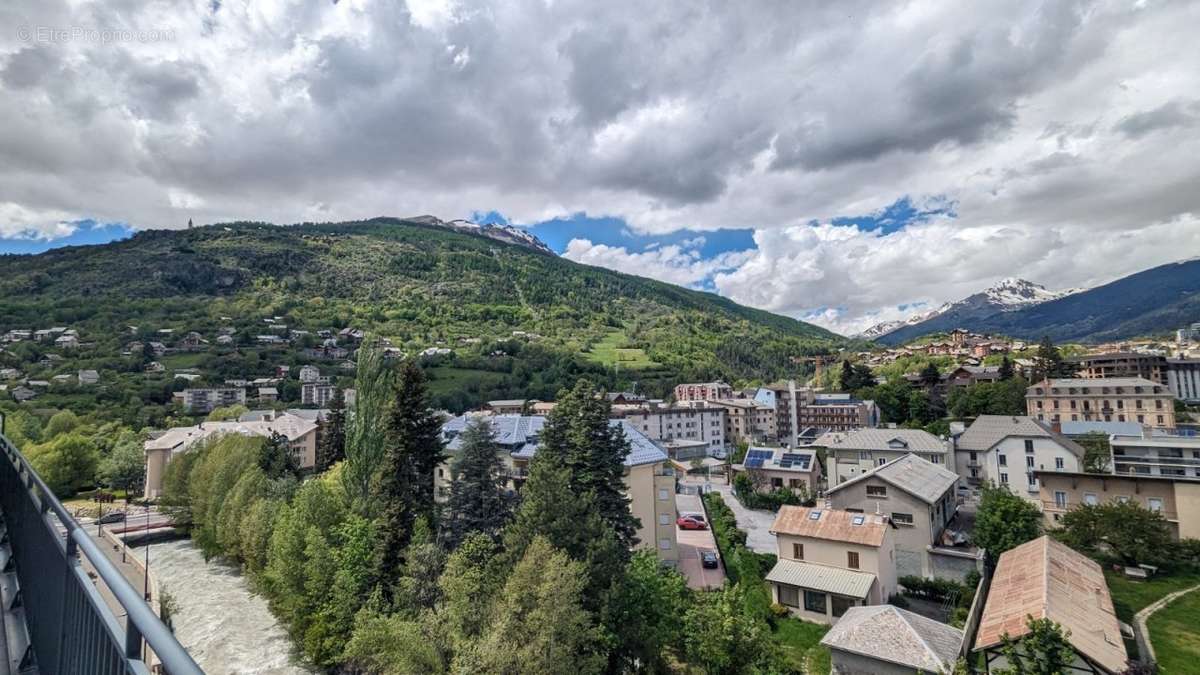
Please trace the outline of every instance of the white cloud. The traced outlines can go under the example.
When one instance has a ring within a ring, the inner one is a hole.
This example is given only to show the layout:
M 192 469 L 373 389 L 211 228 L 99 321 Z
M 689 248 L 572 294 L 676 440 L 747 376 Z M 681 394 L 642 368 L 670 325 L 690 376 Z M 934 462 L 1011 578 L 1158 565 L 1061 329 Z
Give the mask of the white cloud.
M 685 241 L 680 244 L 659 245 L 653 244 L 641 252 L 631 252 L 626 248 L 594 243 L 585 239 L 571 239 L 562 256 L 576 262 L 610 268 L 630 274 L 652 278 L 687 287 L 698 287 L 719 272 L 737 269 L 750 256 L 751 252 L 731 252 L 704 259 L 696 247 L 703 244 L 702 236 L 699 243 L 694 239 Z

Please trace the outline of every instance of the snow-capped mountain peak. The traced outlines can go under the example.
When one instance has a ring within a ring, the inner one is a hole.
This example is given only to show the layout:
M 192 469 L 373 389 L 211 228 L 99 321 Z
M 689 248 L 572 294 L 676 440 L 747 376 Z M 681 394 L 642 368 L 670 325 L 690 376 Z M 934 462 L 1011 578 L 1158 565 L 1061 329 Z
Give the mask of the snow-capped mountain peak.
M 1051 291 L 1043 286 L 1020 278 L 1008 277 L 981 292 L 993 304 L 1008 307 L 1016 307 L 1039 303 L 1053 300 L 1068 294 L 1075 290 L 1059 292 Z

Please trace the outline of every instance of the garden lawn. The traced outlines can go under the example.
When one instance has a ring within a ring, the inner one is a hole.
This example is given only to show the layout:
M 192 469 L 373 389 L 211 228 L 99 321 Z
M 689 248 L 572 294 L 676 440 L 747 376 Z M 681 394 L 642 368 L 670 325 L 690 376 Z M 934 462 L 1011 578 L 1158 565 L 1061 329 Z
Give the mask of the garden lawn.
M 491 371 L 440 366 L 428 369 L 432 376 L 428 383 L 429 391 L 434 394 L 442 394 L 462 390 L 470 390 L 473 384 L 476 391 L 480 385 L 498 383 L 506 374 Z
M 585 355 L 590 360 L 608 366 L 619 366 L 627 368 L 643 369 L 658 367 L 659 364 L 651 360 L 642 349 L 625 347 L 628 343 L 628 338 L 623 330 L 614 330 L 592 345 L 590 349 Z
M 1196 672 L 1197 664 L 1200 659 L 1200 631 L 1196 630 L 1200 623 L 1200 589 L 1184 595 L 1154 613 L 1147 621 L 1150 639 L 1154 647 L 1160 674 L 1169 675 Z
M 1129 579 L 1120 573 L 1106 569 L 1105 574 L 1117 617 L 1124 622 L 1132 624 L 1134 614 L 1140 610 L 1168 594 L 1200 584 L 1200 572 L 1194 571 L 1182 572 L 1174 574 L 1164 574 L 1142 581 Z
M 798 671 L 812 675 L 826 675 L 830 672 L 831 656 L 828 648 L 818 644 L 830 627 L 793 618 L 779 618 L 773 636 L 790 662 Z

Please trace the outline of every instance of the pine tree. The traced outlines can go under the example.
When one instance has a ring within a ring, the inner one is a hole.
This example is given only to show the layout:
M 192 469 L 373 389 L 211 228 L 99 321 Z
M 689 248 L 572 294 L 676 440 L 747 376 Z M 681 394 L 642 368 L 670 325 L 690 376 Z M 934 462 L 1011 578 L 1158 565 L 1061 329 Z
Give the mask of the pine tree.
M 840 385 L 843 390 L 850 391 L 855 383 L 855 375 L 854 370 L 849 360 L 845 358 L 842 363 L 840 378 Z
M 331 401 L 329 410 L 324 420 L 319 422 L 318 433 L 319 444 L 317 450 L 317 472 L 323 472 L 336 463 L 345 459 L 346 427 L 346 418 L 343 391 L 337 388 Z
M 1002 357 L 1002 360 L 998 372 L 1000 380 L 1010 380 L 1014 375 L 1014 370 L 1012 362 L 1009 359 L 1007 355 Z
M 387 428 L 386 448 L 382 463 L 377 495 L 382 507 L 380 530 L 379 580 L 386 598 L 391 599 L 396 584 L 403 572 L 404 552 L 410 542 L 414 522 L 419 516 L 432 517 L 434 506 L 434 472 L 444 459 L 443 448 L 440 436 L 441 420 L 429 407 L 424 376 L 419 366 L 409 360 L 401 370 L 396 385 Z
M 923 386 L 927 388 L 932 388 L 939 384 L 941 380 L 940 372 L 936 364 L 929 362 L 920 373 L 920 378 Z
M 459 456 L 451 468 L 453 481 L 446 511 L 447 544 L 454 547 L 472 533 L 482 533 L 495 540 L 511 516 L 512 500 L 507 493 L 506 482 L 502 475 L 503 467 L 489 421 L 479 417 L 468 424 L 460 437 L 462 443 Z
M 624 547 L 629 550 L 637 543 L 636 532 L 641 523 L 631 515 L 623 478 L 624 461 L 631 448 L 620 425 L 610 424 L 610 403 L 588 380 L 580 380 L 571 391 L 562 393 L 541 434 L 538 456 L 546 455 L 549 461 L 568 470 L 568 486 L 578 495 L 591 494 L 603 521 L 611 527 Z

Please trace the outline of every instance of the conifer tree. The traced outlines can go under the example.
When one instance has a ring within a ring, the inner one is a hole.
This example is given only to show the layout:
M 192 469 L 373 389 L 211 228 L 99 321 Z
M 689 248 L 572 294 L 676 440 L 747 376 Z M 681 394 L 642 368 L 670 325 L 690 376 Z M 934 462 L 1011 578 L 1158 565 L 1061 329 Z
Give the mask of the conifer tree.
M 1006 380 L 1011 379 L 1014 375 L 1014 370 L 1012 362 L 1009 359 L 1007 355 L 1002 357 L 1002 360 L 998 372 L 1000 380 Z
M 319 444 L 317 451 L 317 472 L 323 472 L 336 463 L 345 459 L 346 427 L 346 419 L 344 397 L 341 388 L 336 388 L 330 404 L 329 411 L 324 420 L 319 422 L 318 434 Z
M 488 419 L 478 418 L 468 423 L 461 436 L 460 455 L 451 467 L 453 481 L 446 510 L 446 529 L 448 546 L 454 547 L 472 533 L 481 533 L 495 540 L 511 516 L 513 501 L 507 493 L 506 482 L 502 474 L 503 465 L 498 454 L 499 450 Z

